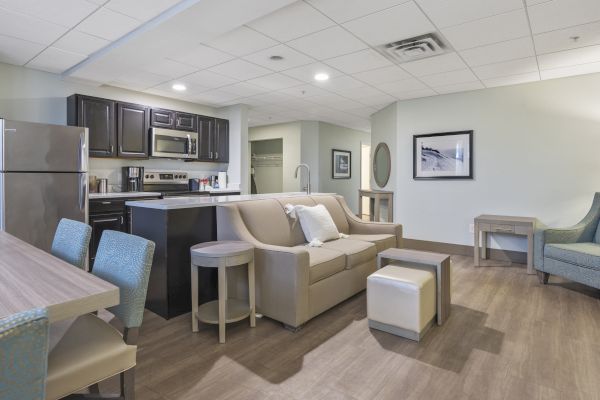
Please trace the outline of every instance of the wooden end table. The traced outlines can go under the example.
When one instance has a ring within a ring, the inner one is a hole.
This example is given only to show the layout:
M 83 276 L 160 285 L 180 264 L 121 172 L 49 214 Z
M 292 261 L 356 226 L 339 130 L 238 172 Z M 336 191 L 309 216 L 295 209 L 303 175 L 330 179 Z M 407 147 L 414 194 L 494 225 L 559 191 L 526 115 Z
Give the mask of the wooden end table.
M 397 261 L 399 266 L 410 268 L 419 268 L 433 270 L 436 276 L 436 296 L 437 324 L 441 325 L 447 320 L 450 315 L 451 309 L 451 287 L 450 256 L 445 254 L 436 253 L 405 249 L 391 248 L 377 254 L 377 268 L 379 269 L 388 264 L 395 264 L 389 261 Z
M 218 241 L 201 243 L 191 247 L 191 280 L 192 302 L 192 332 L 198 332 L 198 320 L 207 324 L 219 324 L 219 343 L 225 343 L 225 323 L 237 322 L 249 316 L 251 328 L 256 326 L 255 308 L 254 245 L 240 241 Z M 228 298 L 227 289 L 227 268 L 244 264 L 248 264 L 248 274 L 249 296 L 248 301 L 238 299 Z M 218 268 L 218 300 L 211 301 L 198 306 L 198 267 Z
M 362 197 L 369 197 L 370 219 L 371 221 L 380 222 L 381 199 L 387 201 L 387 222 L 393 222 L 393 191 L 374 190 L 366 189 L 359 189 L 359 218 L 362 219 Z
M 482 260 L 487 258 L 487 239 L 488 233 L 499 233 L 526 236 L 528 241 L 527 260 L 527 274 L 535 274 L 533 263 L 533 236 L 537 219 L 532 217 L 505 216 L 497 215 L 480 215 L 474 219 L 474 262 L 475 266 L 480 266 L 480 236 L 482 241 L 481 256 Z

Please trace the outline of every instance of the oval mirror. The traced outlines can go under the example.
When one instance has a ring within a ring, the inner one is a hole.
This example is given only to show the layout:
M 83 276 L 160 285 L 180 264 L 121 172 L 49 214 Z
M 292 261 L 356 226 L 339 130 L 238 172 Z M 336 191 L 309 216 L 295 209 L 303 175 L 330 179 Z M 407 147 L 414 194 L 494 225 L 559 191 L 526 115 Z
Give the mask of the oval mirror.
M 381 142 L 377 146 L 374 153 L 373 162 L 373 173 L 375 182 L 378 186 L 383 188 L 387 183 L 389 179 L 390 175 L 391 165 L 390 152 L 388 147 L 386 143 Z

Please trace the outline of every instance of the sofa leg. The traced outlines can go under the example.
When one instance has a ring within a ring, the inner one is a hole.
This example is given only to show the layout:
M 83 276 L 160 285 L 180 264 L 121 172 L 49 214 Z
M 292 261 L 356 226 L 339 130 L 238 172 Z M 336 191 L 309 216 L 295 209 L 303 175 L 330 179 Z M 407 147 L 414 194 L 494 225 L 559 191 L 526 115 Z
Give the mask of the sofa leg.
M 296 333 L 300 331 L 304 326 L 305 325 L 301 325 L 296 327 L 283 323 L 283 327 L 287 330 L 293 332 L 291 333 Z
M 551 274 L 541 271 L 538 270 L 537 273 L 538 279 L 540 283 L 546 285 L 548 282 L 550 275 Z

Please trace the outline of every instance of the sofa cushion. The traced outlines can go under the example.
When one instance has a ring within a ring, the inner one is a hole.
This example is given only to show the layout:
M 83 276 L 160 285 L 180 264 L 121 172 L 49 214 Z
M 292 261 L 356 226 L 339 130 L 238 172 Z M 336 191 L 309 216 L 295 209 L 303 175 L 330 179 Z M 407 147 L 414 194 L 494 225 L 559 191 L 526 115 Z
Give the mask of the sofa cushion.
M 288 218 L 281 204 L 275 199 L 265 199 L 245 202 L 241 202 L 237 204 L 241 216 L 249 232 L 259 241 L 266 244 L 281 246 L 292 246 L 296 245 L 292 231 L 291 223 Z
M 305 237 L 298 219 L 288 218 L 288 223 L 290 227 L 293 245 L 300 245 L 306 242 Z M 314 206 L 316 204 L 312 198 L 308 196 L 304 196 L 302 197 L 295 197 L 281 198 L 277 199 L 280 204 L 283 209 L 286 204 L 297 205 Z
M 330 241 L 323 244 L 324 248 L 340 252 L 346 255 L 346 268 L 349 269 L 364 263 L 370 260 L 374 260 L 377 254 L 377 247 L 372 243 L 357 240 L 347 239 L 338 239 L 336 240 Z
M 346 268 L 346 260 L 345 255 L 340 252 L 334 250 L 326 249 L 322 247 L 311 247 L 304 245 L 295 246 L 295 247 L 307 250 L 309 254 L 309 284 L 312 284 L 342 271 Z
M 328 210 L 337 227 L 338 231 L 345 234 L 349 234 L 349 224 L 344 210 L 338 200 L 333 196 L 312 196 L 313 200 L 318 204 L 323 204 Z
M 600 244 L 594 243 L 570 243 L 568 244 L 547 244 L 544 249 L 544 256 L 552 259 L 595 270 L 600 272 Z
M 395 248 L 397 244 L 396 241 L 396 236 L 391 234 L 351 234 L 348 239 L 363 241 L 373 243 L 376 245 L 378 253 L 383 251 L 389 248 Z

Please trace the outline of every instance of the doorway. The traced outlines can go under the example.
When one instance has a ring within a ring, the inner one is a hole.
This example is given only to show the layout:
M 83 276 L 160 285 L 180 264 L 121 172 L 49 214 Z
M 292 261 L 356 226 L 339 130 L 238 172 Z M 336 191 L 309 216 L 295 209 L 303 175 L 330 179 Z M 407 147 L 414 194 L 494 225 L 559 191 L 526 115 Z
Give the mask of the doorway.
M 283 191 L 283 139 L 275 139 L 251 141 L 251 194 L 280 193 Z
M 371 154 L 371 147 L 370 143 L 366 144 L 361 142 L 360 175 L 360 188 L 366 190 L 370 189 Z M 370 211 L 369 198 L 361 198 L 362 204 L 362 209 L 363 214 L 358 217 L 368 221 L 370 218 Z

